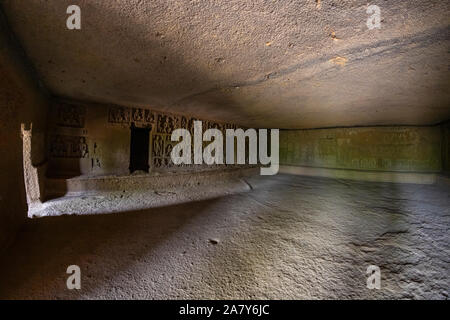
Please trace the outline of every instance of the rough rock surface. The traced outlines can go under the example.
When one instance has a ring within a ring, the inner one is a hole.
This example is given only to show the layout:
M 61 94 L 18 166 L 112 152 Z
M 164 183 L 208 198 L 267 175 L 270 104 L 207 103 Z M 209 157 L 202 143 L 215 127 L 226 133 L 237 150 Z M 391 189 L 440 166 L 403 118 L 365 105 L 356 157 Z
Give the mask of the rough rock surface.
M 360 182 L 280 175 L 273 177 L 257 177 L 246 180 L 253 187 L 253 191 L 205 201 L 126 213 L 106 215 L 53 217 L 31 220 L 10 252 L 3 256 L 0 291 L 0 298 L 89 299 L 98 298 L 286 298 L 428 298 L 447 299 L 449 280 L 449 251 L 450 195 L 448 187 L 433 185 L 416 185 Z M 66 287 L 66 267 L 73 264 L 81 266 L 82 289 L 70 291 Z M 381 290 L 366 289 L 366 269 L 370 264 L 381 267 Z
M 317 1 L 313 0 L 251 0 L 155 0 L 151 1 L 133 0 L 122 1 L 100 0 L 40 0 L 28 1 L 6 0 L 1 2 L 9 22 L 46 86 L 53 94 L 74 99 L 129 105 L 147 105 L 155 109 L 184 113 L 206 119 L 219 119 L 248 127 L 309 128 L 362 125 L 434 124 L 450 118 L 448 82 L 450 2 L 433 0 L 386 1 L 338 0 Z M 66 29 L 67 6 L 77 3 L 81 9 L 81 30 Z M 366 23 L 370 15 L 366 11 L 369 4 L 379 5 L 381 12 L 381 28 L 369 30 Z

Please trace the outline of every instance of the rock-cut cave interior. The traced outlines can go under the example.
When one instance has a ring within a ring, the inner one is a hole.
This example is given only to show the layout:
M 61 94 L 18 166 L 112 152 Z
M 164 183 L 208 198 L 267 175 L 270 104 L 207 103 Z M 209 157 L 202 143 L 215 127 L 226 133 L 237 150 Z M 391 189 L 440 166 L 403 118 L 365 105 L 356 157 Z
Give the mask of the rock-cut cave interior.
M 143 1 L 139 0 L 0 0 L 0 299 L 448 299 L 450 278 L 450 72 L 450 1 L 266 0 Z M 68 288 L 68 266 L 77 266 L 81 273 L 81 288 Z M 191 160 L 178 163 L 173 154 Z

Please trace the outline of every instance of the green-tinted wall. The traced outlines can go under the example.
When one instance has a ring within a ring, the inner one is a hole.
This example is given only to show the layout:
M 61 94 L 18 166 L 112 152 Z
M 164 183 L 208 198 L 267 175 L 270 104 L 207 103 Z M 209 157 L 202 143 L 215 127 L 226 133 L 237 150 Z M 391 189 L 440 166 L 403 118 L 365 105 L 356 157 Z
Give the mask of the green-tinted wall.
M 442 170 L 441 159 L 441 127 L 378 127 L 356 128 L 317 129 L 305 130 L 281 130 L 280 135 L 280 164 L 285 165 L 347 169 L 387 171 L 424 172 L 438 172 Z
M 442 125 L 442 131 L 441 129 L 442 135 L 442 163 L 443 171 L 447 173 L 450 173 L 450 122 L 445 123 L 447 124 Z

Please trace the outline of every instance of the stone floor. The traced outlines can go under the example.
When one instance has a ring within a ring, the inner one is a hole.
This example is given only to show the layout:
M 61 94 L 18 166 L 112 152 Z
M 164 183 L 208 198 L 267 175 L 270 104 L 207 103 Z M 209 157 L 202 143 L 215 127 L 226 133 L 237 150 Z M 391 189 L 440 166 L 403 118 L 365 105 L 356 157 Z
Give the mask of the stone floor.
M 425 298 L 448 299 L 450 274 L 449 240 L 450 212 L 450 189 L 444 186 L 354 182 L 339 180 L 279 175 L 272 177 L 258 177 L 246 179 L 253 190 L 204 201 L 109 215 L 65 216 L 34 219 L 23 230 L 14 246 L 3 257 L 0 276 L 0 298 L 87 299 L 144 298 L 148 299 L 167 298 L 264 298 L 272 299 L 319 298 Z M 82 290 L 66 290 L 66 267 L 75 263 L 81 267 Z M 381 267 L 381 290 L 366 289 L 366 269 L 370 264 Z

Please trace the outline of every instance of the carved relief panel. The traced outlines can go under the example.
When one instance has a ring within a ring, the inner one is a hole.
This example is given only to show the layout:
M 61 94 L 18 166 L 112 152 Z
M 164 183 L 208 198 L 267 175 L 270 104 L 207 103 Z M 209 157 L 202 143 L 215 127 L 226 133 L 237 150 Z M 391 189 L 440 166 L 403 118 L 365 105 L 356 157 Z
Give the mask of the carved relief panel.
M 86 137 L 80 136 L 54 135 L 52 135 L 50 143 L 50 156 L 54 158 L 85 158 L 89 156 L 88 145 L 86 139 Z
M 56 125 L 66 127 L 83 128 L 85 125 L 85 108 L 82 106 L 67 104 L 61 103 L 56 106 Z

